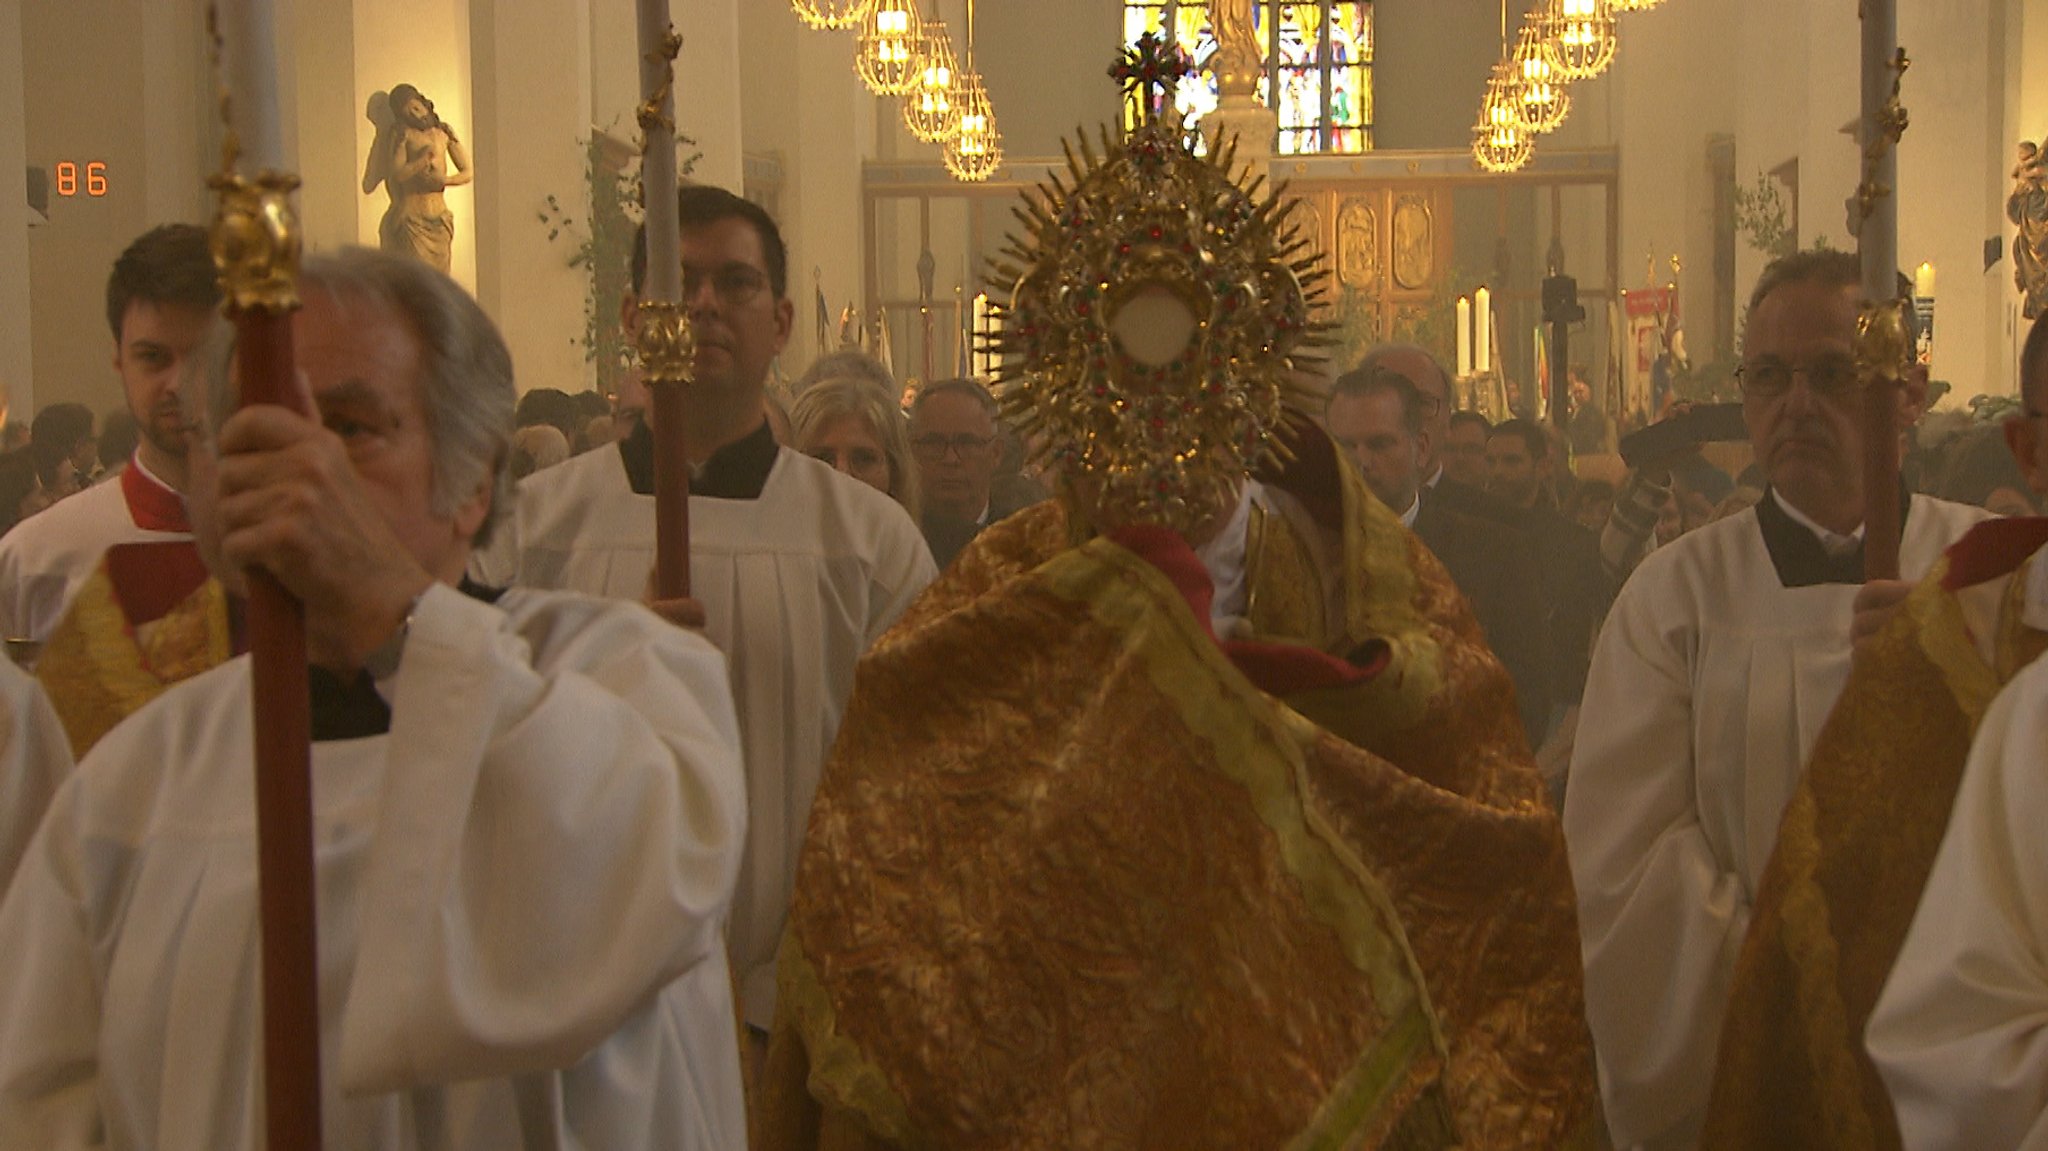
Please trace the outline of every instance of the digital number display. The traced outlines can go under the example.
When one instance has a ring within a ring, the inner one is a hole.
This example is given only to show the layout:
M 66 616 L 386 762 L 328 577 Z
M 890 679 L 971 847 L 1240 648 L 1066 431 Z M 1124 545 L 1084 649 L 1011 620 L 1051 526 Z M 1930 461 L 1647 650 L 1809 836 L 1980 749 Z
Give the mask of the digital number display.
M 107 165 L 103 161 L 90 161 L 82 165 L 73 161 L 59 161 L 55 167 L 55 182 L 57 194 L 62 197 L 75 197 L 82 194 L 93 199 L 108 195 Z

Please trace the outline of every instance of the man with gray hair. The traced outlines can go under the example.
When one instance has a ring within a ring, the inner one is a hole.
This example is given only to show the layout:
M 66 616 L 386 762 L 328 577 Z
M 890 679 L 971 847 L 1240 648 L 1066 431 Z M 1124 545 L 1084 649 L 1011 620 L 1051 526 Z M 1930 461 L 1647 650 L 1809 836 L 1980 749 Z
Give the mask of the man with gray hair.
M 664 623 L 640 606 L 538 591 L 493 592 L 462 580 L 472 545 L 487 534 L 499 504 L 515 396 L 508 351 L 480 308 L 447 277 L 401 257 L 354 250 L 307 261 L 292 334 L 312 416 L 269 405 L 237 411 L 220 370 L 192 453 L 194 526 L 210 565 L 231 588 L 254 566 L 269 571 L 304 604 L 311 681 L 325 1136 L 333 1146 L 729 1148 L 746 1138 L 723 934 L 746 826 L 737 730 L 722 656 L 703 639 Z M 0 909 L 0 1146 L 259 1147 L 263 1122 L 249 663 L 239 658 L 174 688 L 109 734 L 59 791 Z
M 995 474 L 1003 453 L 996 401 L 985 386 L 970 377 L 936 381 L 920 389 L 910 407 L 910 445 L 920 473 L 923 502 L 922 528 L 936 563 L 943 569 L 983 529 L 1020 509 L 993 500 Z
M 1750 441 L 1771 485 L 1758 505 L 1694 531 L 1651 553 L 1624 584 L 1596 641 L 1562 813 L 1579 901 L 1588 1018 L 1593 1028 L 1607 1118 L 1617 1146 L 1690 1147 L 1702 1130 L 1734 965 L 1788 799 L 1849 674 L 1853 606 L 1862 577 L 1866 501 L 1898 500 L 1902 507 L 1901 571 L 1917 580 L 1984 512 L 1896 490 L 1864 491 L 1865 398 L 1855 358 L 1861 272 L 1853 253 L 1803 252 L 1774 261 L 1763 273 L 1749 301 L 1739 380 Z M 1893 440 L 1916 419 L 1927 395 L 1924 369 L 1901 388 Z

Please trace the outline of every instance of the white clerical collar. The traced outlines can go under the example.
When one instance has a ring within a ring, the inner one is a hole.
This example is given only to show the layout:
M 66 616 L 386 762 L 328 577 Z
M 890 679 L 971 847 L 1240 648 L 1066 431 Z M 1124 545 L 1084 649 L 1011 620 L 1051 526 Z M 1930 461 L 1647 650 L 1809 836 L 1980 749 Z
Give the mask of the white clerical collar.
M 1234 632 L 1233 624 L 1242 618 L 1248 603 L 1246 572 L 1249 515 L 1254 498 L 1262 490 L 1257 481 L 1247 480 L 1243 487 L 1236 507 L 1228 521 L 1217 535 L 1194 550 L 1210 576 L 1213 588 L 1211 608 L 1212 625 L 1218 638 L 1226 638 Z
M 1412 529 L 1419 514 L 1420 502 L 1420 492 L 1418 491 L 1411 501 L 1407 509 L 1398 515 L 1404 527 Z
M 1842 556 L 1854 551 L 1862 542 L 1865 532 L 1864 525 L 1859 524 L 1853 533 L 1846 535 L 1831 530 L 1821 525 L 1783 499 L 1774 487 L 1768 490 L 1769 497 L 1787 517 L 1814 535 L 1826 553 L 1831 556 Z
M 1422 489 L 1433 490 L 1437 488 L 1444 475 L 1444 468 L 1440 463 L 1435 471 L 1422 485 Z

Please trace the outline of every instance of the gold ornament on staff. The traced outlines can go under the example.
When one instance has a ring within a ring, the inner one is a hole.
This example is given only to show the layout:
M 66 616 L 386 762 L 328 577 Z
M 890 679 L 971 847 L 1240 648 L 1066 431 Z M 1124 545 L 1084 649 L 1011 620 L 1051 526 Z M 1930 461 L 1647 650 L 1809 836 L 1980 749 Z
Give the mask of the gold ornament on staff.
M 687 383 L 692 380 L 695 349 L 694 333 L 685 305 L 678 300 L 649 300 L 640 301 L 637 314 L 638 327 L 635 344 L 644 382 L 650 385 Z
M 1904 48 L 1899 48 L 1889 65 L 1894 74 L 1888 99 L 1878 113 L 1876 128 L 1863 150 L 1863 174 L 1858 186 L 1848 227 L 1852 235 L 1861 236 L 1865 225 L 1875 213 L 1879 202 L 1892 194 L 1893 190 L 1880 175 L 1881 166 L 1889 153 L 1895 150 L 1910 122 L 1910 115 L 1901 103 L 1902 79 L 1911 62 Z
M 302 233 L 290 194 L 302 184 L 298 175 L 266 169 L 249 178 L 239 172 L 241 145 L 234 126 L 232 93 L 223 79 L 218 92 L 218 110 L 223 128 L 221 170 L 206 182 L 219 197 L 208 243 L 219 275 L 221 290 L 232 308 L 286 312 L 298 308 L 298 272 L 302 250 Z M 213 71 L 222 76 L 224 47 L 216 6 L 208 5 L 206 20 Z
M 796 15 L 810 28 L 822 30 L 843 30 L 856 27 L 874 6 L 875 0 L 791 0 L 791 6 Z
M 1141 89 L 1140 122 L 1120 141 L 1101 130 L 1099 156 L 1084 135 L 1066 151 L 1068 182 L 1055 174 L 1017 209 L 1025 233 L 1011 238 L 992 275 L 1013 301 L 998 313 L 1002 329 L 983 346 L 999 356 L 999 401 L 1028 431 L 1037 455 L 1067 477 L 1085 476 L 1100 489 L 1092 502 L 1114 521 L 1155 523 L 1185 532 L 1203 523 L 1251 469 L 1285 453 L 1288 401 L 1302 398 L 1293 374 L 1316 364 L 1327 327 L 1309 318 L 1320 297 L 1317 258 L 1287 219 L 1294 202 L 1260 191 L 1264 179 L 1233 178 L 1234 140 L 1203 158 L 1161 107 L 1189 65 L 1181 55 L 1150 35 L 1141 38 L 1111 72 L 1128 90 Z
M 926 143 L 943 143 L 957 128 L 959 115 L 955 100 L 956 58 L 944 20 L 935 19 L 926 26 L 926 49 L 924 62 L 916 87 L 903 99 L 903 116 L 906 129 L 917 139 Z
M 1562 79 L 1572 81 L 1588 80 L 1597 77 L 1611 64 L 1617 49 L 1616 21 L 1608 0 L 1548 0 L 1540 25 L 1543 49 Z
M 911 92 L 920 81 L 925 51 L 923 24 L 913 0 L 877 0 L 861 22 L 856 46 L 855 65 L 860 78 L 877 95 L 902 96 Z
M 1855 356 L 1858 372 L 1865 381 L 1896 384 L 1904 379 L 1915 355 L 1905 319 L 1906 299 L 1864 302 L 1859 313 Z

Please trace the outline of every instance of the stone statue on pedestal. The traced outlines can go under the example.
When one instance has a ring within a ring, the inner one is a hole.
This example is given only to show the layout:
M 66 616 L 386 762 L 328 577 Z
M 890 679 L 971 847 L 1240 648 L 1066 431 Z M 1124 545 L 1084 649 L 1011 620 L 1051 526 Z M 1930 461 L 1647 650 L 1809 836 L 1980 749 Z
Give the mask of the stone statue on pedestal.
M 366 164 L 362 185 L 366 196 L 383 184 L 391 201 L 378 229 L 381 249 L 412 256 L 445 273 L 450 272 L 455 223 L 443 194 L 445 189 L 469 183 L 473 177 L 469 155 L 454 130 L 438 117 L 431 102 L 410 84 L 399 84 L 387 94 L 372 95 L 365 113 L 378 130 Z
M 2007 217 L 2018 228 L 2013 245 L 2016 284 L 2023 297 L 2023 315 L 2031 321 L 2048 309 L 2048 176 L 2039 147 L 2031 141 L 2022 141 L 2018 147 L 2018 161 L 2012 173 L 2015 183 L 2007 201 Z

